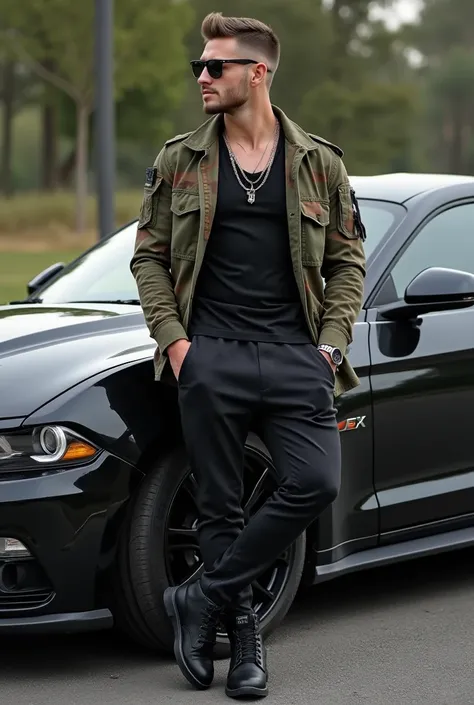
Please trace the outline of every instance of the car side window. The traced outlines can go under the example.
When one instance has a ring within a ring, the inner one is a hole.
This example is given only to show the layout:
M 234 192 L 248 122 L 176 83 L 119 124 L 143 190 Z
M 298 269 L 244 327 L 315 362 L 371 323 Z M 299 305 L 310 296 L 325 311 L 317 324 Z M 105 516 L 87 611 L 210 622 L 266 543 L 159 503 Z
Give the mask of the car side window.
M 406 287 L 412 281 L 415 276 L 428 267 L 444 267 L 467 271 L 474 274 L 474 203 L 468 203 L 452 207 L 438 214 L 425 224 L 392 269 L 391 275 L 398 299 L 403 299 Z

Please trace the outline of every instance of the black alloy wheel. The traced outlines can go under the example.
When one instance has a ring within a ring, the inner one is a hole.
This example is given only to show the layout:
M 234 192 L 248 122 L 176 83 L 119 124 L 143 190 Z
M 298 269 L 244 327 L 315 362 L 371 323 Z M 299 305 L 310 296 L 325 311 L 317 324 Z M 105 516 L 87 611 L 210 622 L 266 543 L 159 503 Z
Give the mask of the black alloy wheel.
M 151 470 L 140 487 L 124 532 L 120 565 L 121 570 L 117 622 L 131 636 L 143 644 L 168 652 L 172 652 L 173 634 L 162 603 L 162 594 L 166 587 L 194 580 L 200 575 L 203 569 L 197 537 L 196 479 L 190 470 L 184 449 L 176 449 Z M 291 545 L 253 585 L 254 607 L 260 618 L 262 633 L 266 636 L 275 629 L 284 617 L 291 605 L 300 583 L 305 557 L 305 535 Z M 259 509 L 276 487 L 274 470 L 267 450 L 258 438 L 251 433 L 246 444 L 244 479 L 244 507 L 247 520 Z M 226 634 L 222 631 L 218 635 L 217 658 L 229 656 L 229 646 Z

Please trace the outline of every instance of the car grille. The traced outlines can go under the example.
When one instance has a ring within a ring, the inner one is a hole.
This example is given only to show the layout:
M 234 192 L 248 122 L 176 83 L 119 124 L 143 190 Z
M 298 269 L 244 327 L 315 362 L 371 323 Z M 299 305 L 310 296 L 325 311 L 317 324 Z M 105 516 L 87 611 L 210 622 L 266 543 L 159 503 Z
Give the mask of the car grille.
M 14 559 L 0 560 L 0 614 L 17 610 L 27 610 L 37 608 L 48 604 L 54 597 L 54 590 L 37 560 L 32 558 Z
M 0 592 L 0 612 L 35 608 L 46 605 L 53 597 L 54 593 L 48 590 L 42 591 L 24 591 L 4 593 Z

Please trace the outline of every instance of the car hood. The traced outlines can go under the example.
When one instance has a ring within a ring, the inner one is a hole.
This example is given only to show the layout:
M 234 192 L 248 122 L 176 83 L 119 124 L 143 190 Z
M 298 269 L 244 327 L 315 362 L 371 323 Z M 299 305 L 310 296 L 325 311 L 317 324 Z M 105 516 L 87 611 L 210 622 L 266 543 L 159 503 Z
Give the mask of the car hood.
M 152 358 L 156 345 L 150 338 L 141 309 L 135 306 L 109 304 L 30 305 L 0 307 L 0 418 L 25 417 L 50 400 L 78 383 L 96 374 L 129 361 Z

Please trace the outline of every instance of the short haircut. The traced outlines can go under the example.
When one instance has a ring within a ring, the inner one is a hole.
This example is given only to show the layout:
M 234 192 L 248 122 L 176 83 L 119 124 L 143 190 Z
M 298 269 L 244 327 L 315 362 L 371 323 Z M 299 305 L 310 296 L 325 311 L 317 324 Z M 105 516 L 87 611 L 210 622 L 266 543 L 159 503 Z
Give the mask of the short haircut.
M 225 17 L 219 12 L 214 12 L 209 14 L 204 18 L 201 29 L 202 36 L 206 43 L 211 40 L 225 38 L 235 38 L 238 43 L 256 51 L 267 60 L 269 67 L 274 73 L 278 67 L 280 56 L 280 41 L 272 28 L 257 19 L 240 17 Z

